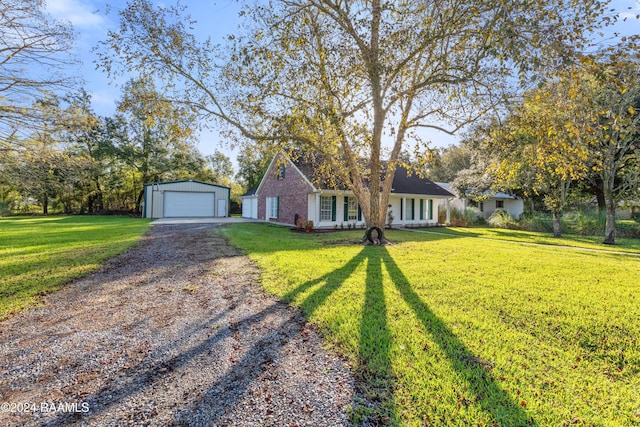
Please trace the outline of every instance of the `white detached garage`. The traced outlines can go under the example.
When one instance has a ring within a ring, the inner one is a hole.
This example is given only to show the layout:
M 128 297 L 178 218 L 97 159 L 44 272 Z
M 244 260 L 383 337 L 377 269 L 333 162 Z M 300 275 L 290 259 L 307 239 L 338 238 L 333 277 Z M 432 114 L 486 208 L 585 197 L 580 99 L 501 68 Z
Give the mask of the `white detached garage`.
M 144 189 L 144 195 L 143 218 L 196 217 L 225 217 L 229 216 L 230 192 L 229 187 L 192 180 L 164 182 L 145 184 Z

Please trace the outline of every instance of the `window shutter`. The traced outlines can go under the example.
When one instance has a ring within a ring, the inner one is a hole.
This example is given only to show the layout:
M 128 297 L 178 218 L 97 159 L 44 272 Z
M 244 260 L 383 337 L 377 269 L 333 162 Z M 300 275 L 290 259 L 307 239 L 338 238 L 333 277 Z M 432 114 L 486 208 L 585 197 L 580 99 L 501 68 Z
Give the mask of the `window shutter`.
M 409 216 L 411 220 L 414 220 L 415 218 L 415 200 L 413 197 L 411 200 L 411 212 Z
M 400 201 L 400 220 L 403 220 L 404 218 L 404 199 L 401 198 Z
M 336 221 L 336 212 L 337 196 L 332 196 L 332 221 Z
M 429 199 L 428 204 L 429 216 L 429 220 L 433 220 L 433 199 Z
M 344 213 L 343 215 L 344 221 L 348 221 L 348 205 L 349 199 L 346 195 L 344 198 Z
M 275 218 L 279 218 L 280 199 L 280 197 L 276 197 L 276 213 Z
M 362 211 L 360 206 L 358 203 L 358 221 L 362 221 Z
M 420 199 L 420 220 L 424 220 L 425 216 L 424 207 L 425 207 L 424 203 L 424 199 Z

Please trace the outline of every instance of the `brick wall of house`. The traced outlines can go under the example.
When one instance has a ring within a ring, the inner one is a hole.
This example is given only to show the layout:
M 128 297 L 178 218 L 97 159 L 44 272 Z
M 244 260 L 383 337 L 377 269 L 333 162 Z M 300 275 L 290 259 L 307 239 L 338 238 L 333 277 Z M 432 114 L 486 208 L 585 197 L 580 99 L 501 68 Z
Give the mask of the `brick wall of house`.
M 294 224 L 295 213 L 305 220 L 308 212 L 308 194 L 312 192 L 313 188 L 309 185 L 295 167 L 294 168 L 290 162 L 286 161 L 284 178 L 279 177 L 279 168 L 276 161 L 271 164 L 271 166 L 266 174 L 258 195 L 258 218 L 284 224 Z M 275 219 L 266 218 L 266 203 L 267 197 L 280 197 L 279 218 Z

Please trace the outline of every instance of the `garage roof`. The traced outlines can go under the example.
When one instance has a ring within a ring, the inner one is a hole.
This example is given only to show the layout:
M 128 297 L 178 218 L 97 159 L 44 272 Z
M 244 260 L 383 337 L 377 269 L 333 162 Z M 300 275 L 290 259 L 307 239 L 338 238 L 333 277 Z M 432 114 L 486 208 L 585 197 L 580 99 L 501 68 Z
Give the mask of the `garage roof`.
M 184 180 L 165 181 L 161 182 L 154 182 L 145 184 L 144 186 L 159 185 L 178 183 L 187 182 L 192 182 L 211 186 L 224 188 L 230 190 L 230 187 L 224 186 L 222 185 L 209 183 L 197 180 L 190 179 L 186 179 Z

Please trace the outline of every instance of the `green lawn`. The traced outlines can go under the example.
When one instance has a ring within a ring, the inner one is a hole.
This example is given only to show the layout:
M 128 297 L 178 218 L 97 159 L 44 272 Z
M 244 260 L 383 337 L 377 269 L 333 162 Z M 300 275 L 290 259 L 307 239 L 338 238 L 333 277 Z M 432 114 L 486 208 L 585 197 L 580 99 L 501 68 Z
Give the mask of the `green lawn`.
M 564 234 L 562 238 L 555 238 L 549 233 L 534 232 L 508 229 L 485 227 L 472 227 L 468 228 L 460 227 L 434 228 L 420 229 L 419 232 L 446 234 L 458 237 L 461 236 L 478 237 L 527 243 L 534 243 L 550 245 L 578 247 L 592 249 L 623 252 L 640 253 L 640 239 L 626 238 L 616 238 L 616 245 L 606 245 L 602 243 L 604 237 L 600 236 L 585 236 Z
M 110 216 L 106 217 L 83 216 L 79 217 L 53 216 L 49 217 L 16 217 L 0 218 L 0 319 L 36 303 L 42 295 L 57 289 L 70 280 L 81 276 L 98 267 L 102 262 L 132 246 L 148 228 L 149 220 Z
M 387 236 L 397 244 L 385 247 L 365 247 L 347 242 L 359 239 L 361 231 L 312 235 L 291 233 L 288 229 L 260 224 L 237 224 L 221 230 L 263 268 L 263 285 L 268 291 L 301 308 L 325 336 L 328 343 L 352 361 L 361 392 L 380 405 L 370 414 L 378 423 L 400 425 L 560 426 L 571 424 L 596 426 L 640 426 L 640 259 L 630 256 L 574 250 L 560 247 L 516 244 L 461 235 L 455 237 L 403 231 L 390 231 Z M 355 421 L 373 410 L 357 403 L 352 410 Z

